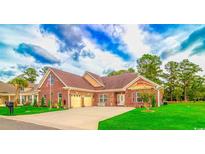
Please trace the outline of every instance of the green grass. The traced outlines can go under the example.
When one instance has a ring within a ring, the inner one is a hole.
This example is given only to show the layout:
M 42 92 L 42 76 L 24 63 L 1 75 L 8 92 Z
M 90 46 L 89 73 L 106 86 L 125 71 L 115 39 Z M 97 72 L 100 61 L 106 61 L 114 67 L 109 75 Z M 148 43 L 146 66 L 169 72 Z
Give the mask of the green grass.
M 19 107 L 15 107 L 14 110 L 14 115 L 24 115 L 33 114 L 37 114 L 46 112 L 59 111 L 64 109 L 60 108 L 62 109 L 53 108 L 51 109 L 47 107 L 41 107 L 25 106 L 17 106 Z M 10 115 L 9 113 L 9 109 L 6 107 L 0 107 L 0 115 L 4 115 L 6 116 Z
M 152 108 L 153 112 L 142 112 L 146 109 L 141 108 L 135 109 L 130 111 L 103 121 L 99 122 L 98 130 L 103 130 L 186 130 L 205 129 L 205 102 L 198 102 L 196 103 L 186 103 L 172 104 L 164 105 L 158 108 Z

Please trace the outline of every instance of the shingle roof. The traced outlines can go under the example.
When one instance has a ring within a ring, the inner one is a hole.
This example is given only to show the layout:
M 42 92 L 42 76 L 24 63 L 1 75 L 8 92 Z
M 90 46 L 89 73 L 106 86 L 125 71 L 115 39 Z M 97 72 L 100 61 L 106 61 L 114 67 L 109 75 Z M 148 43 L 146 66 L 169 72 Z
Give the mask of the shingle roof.
M 107 89 L 119 89 L 125 87 L 125 86 L 136 78 L 137 78 L 137 74 L 133 73 L 125 73 L 121 75 L 119 75 L 108 77 L 101 77 L 93 73 L 89 72 L 92 76 L 104 85 L 105 86 L 100 89 L 106 90 Z M 92 90 L 96 89 L 94 87 L 90 85 L 88 81 L 81 76 L 77 75 L 67 72 L 57 69 L 53 68 L 49 68 L 54 71 L 57 75 L 67 86 L 86 89 Z
M 101 77 L 101 79 L 102 79 L 105 86 L 105 89 L 119 89 L 124 87 L 132 81 L 137 78 L 137 74 L 135 73 L 123 73 L 125 74 L 118 75 L 107 77 L 108 76 L 104 77 Z
M 55 73 L 56 73 L 59 78 L 60 76 L 60 78 L 67 86 L 79 88 L 88 89 L 94 89 L 94 87 L 93 87 L 81 76 L 76 75 L 71 73 L 60 70 L 59 69 L 51 68 L 54 72 Z
M 16 89 L 13 85 L 6 83 L 5 83 L 1 81 L 0 82 L 0 93 L 6 93 L 11 94 L 15 94 Z

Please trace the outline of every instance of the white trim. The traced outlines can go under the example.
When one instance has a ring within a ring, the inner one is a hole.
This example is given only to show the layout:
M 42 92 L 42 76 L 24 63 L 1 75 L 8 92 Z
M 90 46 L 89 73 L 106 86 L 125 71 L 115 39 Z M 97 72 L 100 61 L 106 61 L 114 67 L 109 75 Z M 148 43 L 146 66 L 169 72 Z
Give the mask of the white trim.
M 16 94 L 3 93 L 0 93 L 0 96 L 15 96 Z
M 98 83 L 102 86 L 104 87 L 105 85 L 100 82 L 88 72 L 85 72 L 84 76 L 87 74 L 92 78 Z M 89 81 L 88 80 L 88 82 L 89 82 Z
M 76 90 L 80 91 L 93 92 L 97 92 L 95 93 L 102 92 L 114 92 L 117 91 L 115 92 L 126 91 L 123 89 L 114 89 L 100 90 L 91 90 L 82 88 L 70 87 L 63 87 L 63 89 L 68 90 Z
M 57 74 L 50 68 L 49 69 L 45 75 L 44 76 L 42 80 L 41 80 L 39 85 L 38 88 L 42 88 L 41 87 L 45 81 L 48 77 L 51 72 L 57 77 L 64 86 L 67 86 Z
M 158 107 L 160 107 L 160 90 L 159 89 L 157 90 L 158 96 Z
M 140 75 L 137 76 L 139 77 L 137 77 L 129 83 L 124 87 L 122 88 L 125 90 L 129 87 L 140 79 L 142 79 L 156 86 L 155 88 L 157 88 L 161 87 L 161 86 L 146 78 Z
M 38 88 L 42 88 L 41 87 L 47 78 L 51 71 L 50 67 L 49 69 L 40 81 L 38 87 Z

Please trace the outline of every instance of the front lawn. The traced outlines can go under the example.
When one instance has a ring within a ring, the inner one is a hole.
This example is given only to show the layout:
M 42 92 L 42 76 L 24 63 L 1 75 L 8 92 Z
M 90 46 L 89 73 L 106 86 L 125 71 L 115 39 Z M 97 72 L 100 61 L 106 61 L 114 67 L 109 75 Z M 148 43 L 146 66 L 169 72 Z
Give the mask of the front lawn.
M 111 118 L 100 122 L 99 123 L 98 129 L 101 130 L 186 130 L 205 129 L 205 102 L 198 102 L 196 103 L 182 103 L 174 104 L 162 105 L 161 107 L 157 108 L 153 108 L 154 112 L 144 112 L 142 111 L 146 109 L 141 108 L 135 109 L 117 116 Z
M 62 109 L 52 108 L 51 109 L 47 107 L 41 107 L 25 106 L 17 106 L 19 107 L 15 107 L 14 110 L 14 115 L 20 115 L 35 114 L 47 112 L 57 111 L 64 110 L 61 108 Z M 9 109 L 6 107 L 0 107 L 0 115 L 10 115 L 9 113 Z

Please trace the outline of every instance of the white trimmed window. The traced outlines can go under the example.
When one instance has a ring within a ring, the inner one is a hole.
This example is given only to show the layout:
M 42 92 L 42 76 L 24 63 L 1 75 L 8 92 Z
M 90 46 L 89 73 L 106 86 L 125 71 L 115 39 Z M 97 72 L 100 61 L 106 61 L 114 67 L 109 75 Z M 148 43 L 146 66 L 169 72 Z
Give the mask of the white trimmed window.
M 99 98 L 100 103 L 106 103 L 108 99 L 107 95 L 105 94 L 101 94 Z
M 139 103 L 143 102 L 142 98 L 140 97 L 140 93 L 138 92 L 134 92 L 133 95 L 133 102 L 135 103 Z

